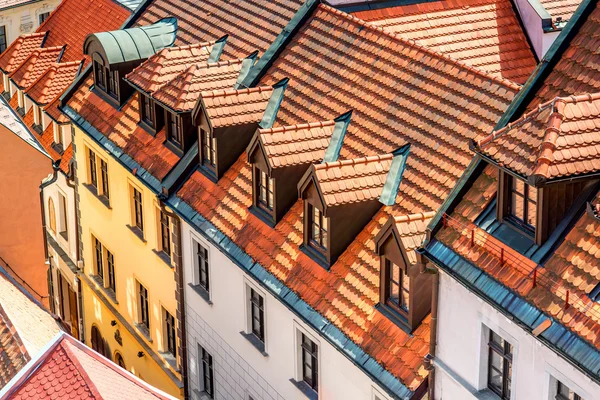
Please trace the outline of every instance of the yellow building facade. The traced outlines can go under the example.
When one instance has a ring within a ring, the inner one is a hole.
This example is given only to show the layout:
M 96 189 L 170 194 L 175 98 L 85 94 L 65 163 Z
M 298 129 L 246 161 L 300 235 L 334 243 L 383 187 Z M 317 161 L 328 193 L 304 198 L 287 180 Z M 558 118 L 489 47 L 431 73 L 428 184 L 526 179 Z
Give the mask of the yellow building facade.
M 171 261 L 173 222 L 161 211 L 157 196 L 89 135 L 75 127 L 74 143 L 77 167 L 81 238 L 84 270 L 81 275 L 86 344 L 103 354 L 152 385 L 174 396 L 183 397 L 183 388 L 177 334 L 177 306 L 175 270 Z

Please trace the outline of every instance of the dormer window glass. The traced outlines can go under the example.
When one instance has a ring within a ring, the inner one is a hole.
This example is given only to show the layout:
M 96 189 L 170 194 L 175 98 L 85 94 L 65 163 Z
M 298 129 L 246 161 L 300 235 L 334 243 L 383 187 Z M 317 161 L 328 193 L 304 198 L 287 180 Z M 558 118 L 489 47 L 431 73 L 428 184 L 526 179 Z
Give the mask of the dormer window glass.
M 94 67 L 95 85 L 113 98 L 118 99 L 118 84 L 119 80 L 118 75 L 118 71 L 110 71 L 108 67 L 104 65 L 100 62 L 95 60 L 94 63 Z
M 317 208 L 309 204 L 308 208 L 310 221 L 309 225 L 310 229 L 309 233 L 310 245 L 321 252 L 327 251 L 328 241 L 328 237 L 329 225 L 328 218 L 324 217 L 323 213 Z
M 216 139 L 211 135 L 209 131 L 201 130 L 202 152 L 202 160 L 203 164 L 212 168 L 216 168 Z
M 181 118 L 177 115 L 170 112 L 168 118 L 167 135 L 167 139 L 172 143 L 179 148 L 183 147 L 182 146 L 182 127 Z
M 534 231 L 536 226 L 537 208 L 537 190 L 521 180 L 511 177 L 510 190 L 509 218 L 529 230 Z
M 387 303 L 393 307 L 398 308 L 406 312 L 409 312 L 410 300 L 410 278 L 401 267 L 386 259 L 386 267 L 388 270 L 387 274 L 388 278 L 387 299 Z
M 96 86 L 100 87 L 101 89 L 106 90 L 106 82 L 105 69 L 103 65 L 97 61 L 94 61 L 95 82 Z
M 109 71 L 107 67 L 106 72 L 106 73 L 108 80 L 108 85 L 107 92 L 108 94 L 116 99 L 118 98 L 118 71 Z
M 258 202 L 258 206 L 268 211 L 272 211 L 273 209 L 274 197 L 273 192 L 273 179 L 268 176 L 265 172 L 258 170 L 256 176 L 257 180 Z
M 140 94 L 140 105 L 141 121 L 154 129 L 155 123 L 155 119 L 154 106 L 153 101 L 144 95 Z

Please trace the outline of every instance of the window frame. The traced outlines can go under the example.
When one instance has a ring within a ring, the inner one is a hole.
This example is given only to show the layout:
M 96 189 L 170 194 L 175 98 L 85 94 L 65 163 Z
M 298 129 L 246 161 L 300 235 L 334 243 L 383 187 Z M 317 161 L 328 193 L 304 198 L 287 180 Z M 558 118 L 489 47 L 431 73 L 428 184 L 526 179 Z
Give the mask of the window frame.
M 44 12 L 39 14 L 38 17 L 38 22 L 40 26 L 50 17 L 51 13 L 51 11 L 47 11 L 49 12 Z
M 106 276 L 106 280 L 104 284 L 105 288 L 110 289 L 116 296 L 116 288 L 115 267 L 114 254 L 104 247 L 105 254 Z
M 167 141 L 177 148 L 183 151 L 183 118 L 179 115 L 175 113 L 171 112 L 167 112 L 166 131 Z
M 411 295 L 411 287 L 410 289 L 411 280 L 410 275 L 407 270 L 400 265 L 395 263 L 387 257 L 383 256 L 385 272 L 384 275 L 384 295 L 383 304 L 388 307 L 399 313 L 403 316 L 408 319 L 410 310 Z M 398 303 L 391 299 L 391 287 L 392 283 L 397 284 L 398 288 Z M 399 273 L 399 282 L 394 282 L 393 272 L 394 267 L 398 269 Z M 404 286 L 404 278 L 406 278 L 408 283 L 409 288 L 407 290 Z M 402 296 L 406 294 L 408 301 Z
M 506 181 L 506 202 L 507 200 L 505 219 L 512 224 L 516 226 L 530 235 L 534 237 L 537 227 L 538 199 L 538 189 L 519 179 L 511 175 L 507 174 Z M 513 204 L 513 199 L 515 198 L 519 200 L 519 204 L 522 209 L 523 214 L 522 218 L 516 214 Z M 535 213 L 534 218 L 535 223 L 533 225 L 527 222 L 531 212 Z M 517 190 L 517 186 L 520 182 L 523 186 L 523 191 L 522 193 Z M 532 191 L 535 198 L 530 198 Z
M 254 179 L 253 177 L 254 202 L 254 206 L 274 219 L 275 205 L 276 199 L 275 195 L 276 187 L 276 180 L 270 176 L 255 165 L 253 165 Z M 265 178 L 267 183 L 264 185 Z
M 330 217 L 325 217 L 323 212 L 315 206 L 308 202 L 308 220 L 306 226 L 308 230 L 308 246 L 324 256 L 327 254 L 330 244 L 330 237 L 329 233 L 330 229 Z M 315 239 L 315 228 L 319 230 L 319 235 L 318 239 Z M 315 216 L 318 216 L 319 220 L 318 224 L 315 224 Z M 325 229 L 323 229 L 323 225 L 325 222 Z M 323 232 L 324 234 L 325 239 L 323 239 Z
M 130 185 L 131 189 L 130 196 L 132 207 L 131 224 L 132 228 L 138 230 L 143 237 L 144 231 L 144 216 L 143 211 L 144 207 L 143 202 L 143 191 L 137 188 L 136 186 Z
M 60 224 L 59 235 L 63 238 L 68 242 L 68 235 L 69 231 L 68 224 L 69 226 L 68 215 L 68 200 L 67 196 L 60 191 L 58 191 L 59 203 L 59 212 Z
M 159 236 L 160 251 L 170 259 L 172 250 L 171 235 L 171 224 L 170 217 L 163 210 L 159 208 L 158 210 L 159 222 Z
M 165 307 L 162 307 L 163 314 L 164 332 L 164 336 L 163 351 L 172 355 L 176 360 L 177 356 L 177 323 L 174 315 L 169 312 Z
M 156 116 L 154 100 L 153 100 L 148 96 L 142 93 L 139 93 L 139 102 L 140 122 L 141 122 L 153 130 L 156 128 Z
M 487 368 L 486 387 L 495 394 L 502 400 L 510 400 L 512 395 L 513 369 L 513 365 L 515 349 L 513 345 L 501 335 L 497 333 L 492 329 L 488 329 L 487 336 L 488 340 L 486 345 L 488 358 L 487 363 Z M 492 382 L 492 371 L 497 369 L 493 365 L 493 353 L 500 357 L 502 361 L 501 370 L 498 371 L 501 377 L 501 388 L 496 387 Z M 494 334 L 504 342 L 501 344 L 497 343 L 494 339 Z
M 199 352 L 198 356 L 200 376 L 202 385 L 202 392 L 207 395 L 210 399 L 214 399 L 215 392 L 214 377 L 214 359 L 211 353 L 208 352 L 204 346 L 198 344 L 198 348 Z
M 137 279 L 137 294 L 138 316 L 138 324 L 150 332 L 150 304 L 149 300 L 148 289 Z
M 208 130 L 204 130 L 203 128 L 200 128 L 200 136 L 201 150 L 200 161 L 202 166 L 210 170 L 211 172 L 216 173 L 217 163 L 217 146 L 216 139 L 213 134 L 213 133 Z M 207 153 L 210 155 L 207 157 Z
M 210 248 L 204 242 L 192 237 L 192 248 L 194 260 L 193 286 L 199 287 L 208 293 L 210 293 L 211 285 L 211 271 L 210 273 L 211 259 Z M 202 272 L 204 267 L 204 275 Z M 201 249 L 204 250 L 202 253 Z
M 553 399 L 558 400 L 582 400 L 584 399 L 567 385 L 563 383 L 558 379 L 556 379 L 556 388 L 555 393 L 553 397 Z M 561 388 L 565 388 L 568 392 L 566 396 L 562 393 L 561 392 Z M 572 399 L 571 397 L 572 394 Z
M 88 185 L 94 187 L 98 192 L 98 185 L 97 162 L 97 155 L 95 151 L 88 146 L 87 158 L 88 164 Z
M 260 341 L 264 344 L 265 342 L 265 299 L 264 295 L 260 292 L 256 290 L 251 286 L 249 286 L 249 293 L 250 321 L 250 333 L 252 334 Z M 258 327 L 255 331 L 255 322 L 258 322 Z
M 108 171 L 108 165 L 107 161 L 100 157 L 100 182 L 101 192 L 99 195 L 104 197 L 108 200 L 110 200 L 109 178 Z
M 48 206 L 48 224 L 47 224 L 50 231 L 54 234 L 56 234 L 57 229 L 56 228 L 56 212 L 53 198 L 50 195 L 47 202 Z
M 303 382 L 314 391 L 318 394 L 319 384 L 319 345 L 314 342 L 312 338 L 303 332 L 300 332 L 300 351 L 301 355 L 300 372 L 300 376 Z M 310 377 L 307 376 L 305 367 L 310 364 Z
M 105 278 L 104 263 L 104 246 L 102 242 L 94 235 L 92 235 L 94 255 L 94 271 L 93 275 L 99 277 L 103 283 Z
M 5 51 L 8 46 L 8 39 L 6 25 L 0 25 L 0 53 Z M 7 89 L 9 88 L 5 87 L 5 91 L 9 90 Z

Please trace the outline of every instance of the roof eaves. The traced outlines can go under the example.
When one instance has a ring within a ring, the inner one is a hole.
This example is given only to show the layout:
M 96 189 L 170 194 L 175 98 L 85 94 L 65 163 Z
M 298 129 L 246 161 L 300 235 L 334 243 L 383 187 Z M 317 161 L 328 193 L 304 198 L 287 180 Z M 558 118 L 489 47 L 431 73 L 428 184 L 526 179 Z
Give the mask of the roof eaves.
M 172 196 L 166 202 L 168 206 L 174 210 L 188 223 L 206 239 L 223 252 L 230 260 L 258 282 L 262 286 L 278 299 L 289 309 L 317 331 L 335 348 L 379 384 L 394 400 L 409 400 L 414 393 L 357 345 L 338 328 L 299 297 L 260 264 L 256 262 L 215 226 L 198 213 L 189 205 L 177 196 Z

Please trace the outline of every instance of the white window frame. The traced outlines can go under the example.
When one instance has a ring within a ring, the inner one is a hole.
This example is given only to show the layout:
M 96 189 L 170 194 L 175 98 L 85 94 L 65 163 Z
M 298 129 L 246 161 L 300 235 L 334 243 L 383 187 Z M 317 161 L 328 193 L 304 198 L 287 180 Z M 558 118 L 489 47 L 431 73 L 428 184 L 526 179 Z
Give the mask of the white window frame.
M 197 381 L 199 389 L 202 394 L 201 398 L 204 399 L 206 395 L 205 387 L 204 382 L 204 368 L 201 348 L 206 350 L 212 358 L 212 382 L 213 388 L 212 399 L 217 398 L 216 394 L 216 361 L 215 356 L 216 352 L 214 351 L 206 345 L 204 345 L 199 342 L 196 343 L 197 359 Z
M 294 333 L 295 363 L 294 379 L 299 383 L 304 382 L 303 376 L 302 355 L 302 334 L 308 337 L 312 342 L 316 344 L 318 348 L 317 365 L 318 374 L 317 393 L 322 393 L 322 373 L 323 373 L 321 360 L 322 356 L 322 343 L 318 340 L 316 336 L 303 326 L 295 319 L 293 325 Z
M 196 252 L 197 247 L 196 245 L 197 243 L 201 245 L 208 250 L 208 279 L 209 283 L 208 292 L 208 297 L 209 301 L 212 301 L 213 280 L 212 279 L 213 253 L 212 248 L 205 240 L 194 234 L 191 234 L 190 240 L 191 250 L 192 264 L 191 262 L 192 269 L 191 274 L 192 280 L 191 284 L 195 287 L 201 287 L 203 291 L 205 289 L 200 286 L 199 268 L 198 259 Z
M 248 335 L 253 335 L 252 328 L 251 298 L 251 288 L 255 291 L 263 298 L 264 332 L 263 345 L 264 343 L 264 352 L 268 354 L 267 342 L 268 344 L 267 313 L 267 297 L 265 291 L 244 276 L 243 282 L 244 284 L 243 292 L 244 296 L 244 300 L 245 328 L 244 332 Z
M 57 229 L 58 233 L 67 232 L 66 238 L 61 235 L 57 235 L 59 236 L 68 243 L 70 234 L 69 224 L 69 220 L 68 216 L 69 212 L 69 198 L 62 190 L 58 189 L 58 203 L 59 209 L 58 211 L 59 221 L 57 224 Z M 65 209 L 63 210 L 62 206 L 63 202 L 62 203 L 62 198 L 64 198 Z
M 372 400 L 389 400 L 389 397 L 382 394 L 382 392 L 374 387 L 372 387 Z
M 546 383 L 544 391 L 545 393 L 543 399 L 555 400 L 558 383 L 559 381 L 573 391 L 579 395 L 582 399 L 586 400 L 595 398 L 566 376 L 546 361 L 545 366 L 545 381 Z
M 513 357 L 511 366 L 512 370 L 511 381 L 511 400 L 517 399 L 516 393 L 517 387 L 519 360 L 519 343 L 517 339 L 496 323 L 480 313 L 480 327 L 479 332 L 480 338 L 478 378 L 477 383 L 477 390 L 482 391 L 488 389 L 488 372 L 489 350 L 488 346 L 490 330 L 501 336 L 504 340 L 509 342 L 513 348 Z M 507 318 L 505 320 L 507 324 L 512 324 Z M 501 318 L 506 318 L 502 316 Z

